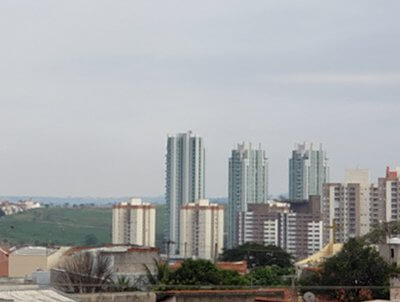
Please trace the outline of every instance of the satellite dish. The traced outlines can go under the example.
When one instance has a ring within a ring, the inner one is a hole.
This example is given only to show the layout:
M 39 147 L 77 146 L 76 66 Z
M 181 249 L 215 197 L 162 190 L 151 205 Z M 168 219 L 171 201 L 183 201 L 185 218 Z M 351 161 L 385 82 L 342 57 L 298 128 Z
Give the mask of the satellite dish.
M 304 301 L 307 302 L 315 302 L 316 300 L 316 299 L 315 295 L 311 292 L 306 292 L 303 296 Z

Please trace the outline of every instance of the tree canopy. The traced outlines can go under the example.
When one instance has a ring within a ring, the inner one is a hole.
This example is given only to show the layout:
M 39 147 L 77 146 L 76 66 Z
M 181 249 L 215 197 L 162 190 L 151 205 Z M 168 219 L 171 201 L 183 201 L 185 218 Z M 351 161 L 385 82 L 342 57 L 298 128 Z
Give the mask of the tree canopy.
M 219 270 L 214 264 L 207 260 L 198 259 L 198 260 L 188 259 L 182 262 L 182 266 L 170 275 L 170 279 L 168 283 L 171 285 L 185 285 L 187 286 L 198 285 L 247 285 L 248 283 L 247 279 L 241 276 L 235 271 Z
M 252 268 L 270 266 L 274 265 L 283 268 L 288 268 L 292 267 L 292 263 L 293 259 L 291 255 L 281 248 L 276 246 L 272 245 L 265 246 L 260 244 L 254 243 L 246 243 L 242 245 L 235 248 L 224 251 L 221 257 L 222 261 L 239 261 L 246 260 L 248 263 L 248 267 Z
M 271 266 L 267 267 L 260 267 L 256 268 L 249 273 L 248 277 L 252 286 L 265 286 L 282 285 L 286 282 L 283 280 L 283 276 L 287 274 L 286 270 L 276 266 Z
M 398 221 L 392 221 L 388 222 L 384 222 L 374 225 L 372 229 L 369 233 L 365 235 L 363 239 L 373 244 L 383 243 L 387 243 L 386 242 L 387 237 L 391 237 L 400 235 L 400 222 Z
M 344 246 L 341 252 L 334 256 L 326 260 L 322 267 L 321 273 L 317 276 L 308 277 L 309 285 L 334 286 L 352 286 L 356 287 L 381 286 L 388 286 L 391 270 L 390 266 L 380 257 L 378 252 L 372 247 L 365 243 L 365 241 L 360 239 L 350 239 Z M 386 294 L 384 290 L 372 289 L 368 291 L 358 288 L 345 289 L 343 288 L 330 291 L 324 291 L 334 297 L 339 301 L 362 301 L 364 295 L 364 299 L 366 294 L 371 295 L 375 298 L 384 298 Z M 302 285 L 306 285 L 304 281 Z

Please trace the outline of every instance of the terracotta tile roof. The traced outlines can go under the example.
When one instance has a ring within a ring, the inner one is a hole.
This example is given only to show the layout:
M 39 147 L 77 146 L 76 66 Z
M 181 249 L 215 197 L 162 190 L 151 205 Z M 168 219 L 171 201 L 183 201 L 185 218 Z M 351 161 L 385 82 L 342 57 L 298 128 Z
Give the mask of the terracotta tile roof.
M 238 261 L 236 262 L 217 262 L 216 266 L 220 269 L 226 270 L 230 270 L 237 271 L 238 273 L 243 275 L 247 273 L 247 261 Z
M 247 273 L 247 261 L 238 261 L 236 262 L 217 262 L 216 264 L 217 268 L 225 270 L 230 270 L 237 271 L 238 273 L 243 275 Z M 181 267 L 183 260 L 177 260 L 172 263 L 169 264 L 170 269 L 175 270 L 176 270 Z

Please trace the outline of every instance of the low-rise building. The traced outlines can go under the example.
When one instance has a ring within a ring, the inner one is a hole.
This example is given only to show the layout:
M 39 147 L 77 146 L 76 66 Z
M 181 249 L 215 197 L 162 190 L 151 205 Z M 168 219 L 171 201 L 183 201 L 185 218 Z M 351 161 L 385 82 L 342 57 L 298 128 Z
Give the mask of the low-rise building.
M 34 209 L 41 208 L 41 204 L 32 200 L 21 200 L 17 203 L 13 203 L 7 200 L 3 201 L 0 201 L 0 208 L 4 213 L 6 215 L 12 215 L 21 212 Z
M 53 267 L 51 279 L 53 283 L 57 283 L 58 275 L 64 273 L 63 268 L 66 261 L 81 253 L 91 253 L 104 255 L 110 259 L 112 277 L 115 281 L 121 276 L 127 277 L 131 280 L 131 284 L 137 284 L 138 281 L 145 281 L 146 278 L 149 271 L 153 274 L 157 274 L 157 264 L 160 260 L 159 251 L 157 248 L 149 247 L 126 245 L 109 245 L 111 246 L 95 247 L 78 247 L 72 248 L 65 253 L 61 261 Z
M 382 243 L 378 245 L 378 248 L 380 256 L 388 263 L 393 264 L 400 264 L 400 238 L 396 237 L 392 238 L 388 238 L 386 243 Z
M 49 272 L 51 268 L 58 264 L 59 261 L 66 251 L 67 251 L 71 248 L 69 247 L 49 248 L 45 247 L 32 246 L 28 246 L 10 250 L 9 259 L 9 277 L 31 277 L 33 272 L 40 271 Z

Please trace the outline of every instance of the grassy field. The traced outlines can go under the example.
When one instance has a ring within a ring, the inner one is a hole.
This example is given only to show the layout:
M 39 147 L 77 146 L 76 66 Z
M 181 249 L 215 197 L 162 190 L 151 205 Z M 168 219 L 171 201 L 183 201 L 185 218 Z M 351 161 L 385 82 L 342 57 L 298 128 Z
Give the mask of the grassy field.
M 48 244 L 69 245 L 85 245 L 91 242 L 93 244 L 103 244 L 111 242 L 112 220 L 112 213 L 111 208 L 70 208 L 54 207 L 38 209 L 0 218 L 0 241 L 5 241 L 13 245 L 20 244 L 27 244 L 44 245 Z M 165 205 L 157 206 L 157 229 L 156 240 L 158 245 L 162 245 L 162 239 L 164 224 Z

